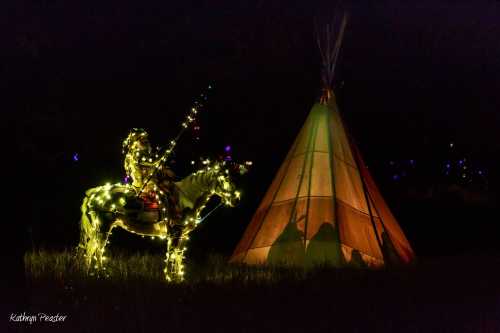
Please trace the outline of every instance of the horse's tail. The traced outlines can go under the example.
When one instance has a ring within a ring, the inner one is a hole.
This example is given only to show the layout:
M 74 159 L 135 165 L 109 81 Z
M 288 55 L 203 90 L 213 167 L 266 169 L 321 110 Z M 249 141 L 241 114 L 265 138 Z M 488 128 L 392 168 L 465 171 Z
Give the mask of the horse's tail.
M 81 207 L 80 231 L 80 245 L 84 245 L 88 239 L 90 235 L 92 226 L 91 218 L 88 212 L 88 202 L 89 198 L 86 196 L 83 200 Z
M 95 225 L 94 227 L 92 212 L 89 212 L 89 206 L 90 194 L 88 190 L 85 197 L 83 200 L 81 207 L 80 232 L 80 241 L 77 248 L 77 254 L 85 256 L 89 264 L 94 252 L 94 246 L 96 230 Z

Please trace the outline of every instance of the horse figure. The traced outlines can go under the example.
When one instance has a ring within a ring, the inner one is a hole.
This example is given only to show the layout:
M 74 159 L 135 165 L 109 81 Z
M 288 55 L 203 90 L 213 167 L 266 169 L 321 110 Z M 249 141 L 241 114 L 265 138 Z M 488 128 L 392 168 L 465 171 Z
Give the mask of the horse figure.
M 168 281 L 182 281 L 184 273 L 183 262 L 189 233 L 195 228 L 200 221 L 200 215 L 206 204 L 212 196 L 219 196 L 223 204 L 234 207 L 239 200 L 240 194 L 235 188 L 225 162 L 219 162 L 211 163 L 207 162 L 206 167 L 193 173 L 175 184 L 174 188 L 177 196 L 177 204 L 176 211 L 181 213 L 169 217 L 166 209 L 149 209 L 145 206 L 143 198 L 137 198 L 136 191 L 131 185 L 118 183 L 113 185 L 109 184 L 87 190 L 81 208 L 81 235 L 78 247 L 78 253 L 84 260 L 88 270 L 94 268 L 99 272 L 105 270 L 104 263 L 105 258 L 104 252 L 113 228 L 120 227 L 130 232 L 145 236 L 158 237 L 167 241 L 165 276 Z M 160 195 L 166 195 L 160 191 Z

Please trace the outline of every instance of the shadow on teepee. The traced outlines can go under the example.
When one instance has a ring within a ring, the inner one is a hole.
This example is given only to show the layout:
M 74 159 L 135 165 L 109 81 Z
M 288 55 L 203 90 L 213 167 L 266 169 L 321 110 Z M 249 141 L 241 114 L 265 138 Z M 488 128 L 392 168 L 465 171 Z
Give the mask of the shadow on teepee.
M 338 232 L 332 224 L 325 221 L 320 227 L 317 233 L 313 236 L 308 245 L 306 252 L 306 267 L 325 266 L 342 267 L 344 264 L 344 258 L 341 251 L 341 246 Z
M 350 259 L 349 266 L 352 268 L 360 269 L 364 269 L 368 268 L 368 266 L 363 259 L 359 250 L 355 249 L 352 252 L 351 257 L 351 261 Z
M 299 266 L 304 266 L 305 260 L 304 235 L 303 232 L 298 229 L 297 223 L 304 218 L 304 216 L 297 220 L 294 213 L 294 215 L 283 231 L 272 245 L 269 251 L 267 262 L 272 265 Z
M 388 266 L 400 266 L 403 264 L 395 248 L 393 243 L 388 235 L 386 231 L 383 231 L 381 235 L 382 239 L 382 252 L 384 260 L 385 265 Z

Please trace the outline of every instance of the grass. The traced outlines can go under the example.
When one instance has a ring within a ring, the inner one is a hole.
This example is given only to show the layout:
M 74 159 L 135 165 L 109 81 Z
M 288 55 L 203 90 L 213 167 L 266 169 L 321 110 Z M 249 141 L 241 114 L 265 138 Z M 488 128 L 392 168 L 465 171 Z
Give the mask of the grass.
M 126 255 L 122 253 L 111 253 L 108 265 L 109 279 L 86 275 L 80 264 L 73 261 L 71 251 L 57 252 L 39 251 L 26 254 L 25 259 L 29 304 L 27 312 L 34 313 L 40 312 L 65 314 L 69 316 L 64 323 L 38 324 L 36 329 L 50 331 L 57 327 L 74 332 L 96 332 L 112 329 L 116 331 L 144 332 L 153 329 L 163 332 L 181 331 L 252 332 L 284 331 L 389 332 L 500 332 L 500 258 L 492 256 L 449 257 L 420 262 L 417 266 L 407 269 L 369 271 L 344 269 L 340 270 L 324 267 L 308 271 L 275 267 L 251 267 L 226 264 L 226 258 L 211 254 L 204 263 L 187 265 L 187 281 L 180 284 L 166 284 L 163 277 L 163 256 L 150 254 Z M 20 328 L 19 322 L 13 327 Z
M 82 263 L 75 260 L 73 251 L 69 250 L 58 252 L 41 250 L 34 252 L 25 253 L 25 268 L 29 283 L 35 284 L 41 281 L 69 281 L 83 285 L 90 283 L 106 283 L 106 281 L 117 284 L 127 283 L 137 280 L 166 284 L 163 272 L 165 256 L 159 255 L 142 253 L 130 255 L 118 252 L 113 254 L 106 262 L 106 271 L 110 277 L 104 278 L 87 274 L 87 270 Z M 187 265 L 187 274 L 189 278 L 182 284 L 187 285 L 194 285 L 203 283 L 226 284 L 268 284 L 277 283 L 284 280 L 292 280 L 299 281 L 307 278 L 308 272 L 301 269 L 286 268 L 275 266 L 259 266 L 231 265 L 227 264 L 227 258 L 219 255 L 208 255 L 206 262 L 201 265 Z

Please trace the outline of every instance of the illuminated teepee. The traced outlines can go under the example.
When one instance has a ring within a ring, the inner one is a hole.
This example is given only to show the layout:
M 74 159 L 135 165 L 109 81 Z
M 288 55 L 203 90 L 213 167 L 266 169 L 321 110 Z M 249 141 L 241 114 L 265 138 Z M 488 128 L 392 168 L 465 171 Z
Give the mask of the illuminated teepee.
M 230 262 L 253 264 L 264 263 L 303 266 L 326 264 L 337 266 L 375 267 L 387 264 L 402 264 L 411 262 L 415 256 L 403 232 L 381 196 L 356 147 L 350 139 L 339 113 L 333 92 L 329 89 L 340 44 L 341 37 L 329 50 L 321 50 L 325 66 L 323 83 L 326 88 L 320 102 L 314 105 L 307 119 L 234 252 Z M 345 16 L 338 35 L 342 36 L 346 21 Z

